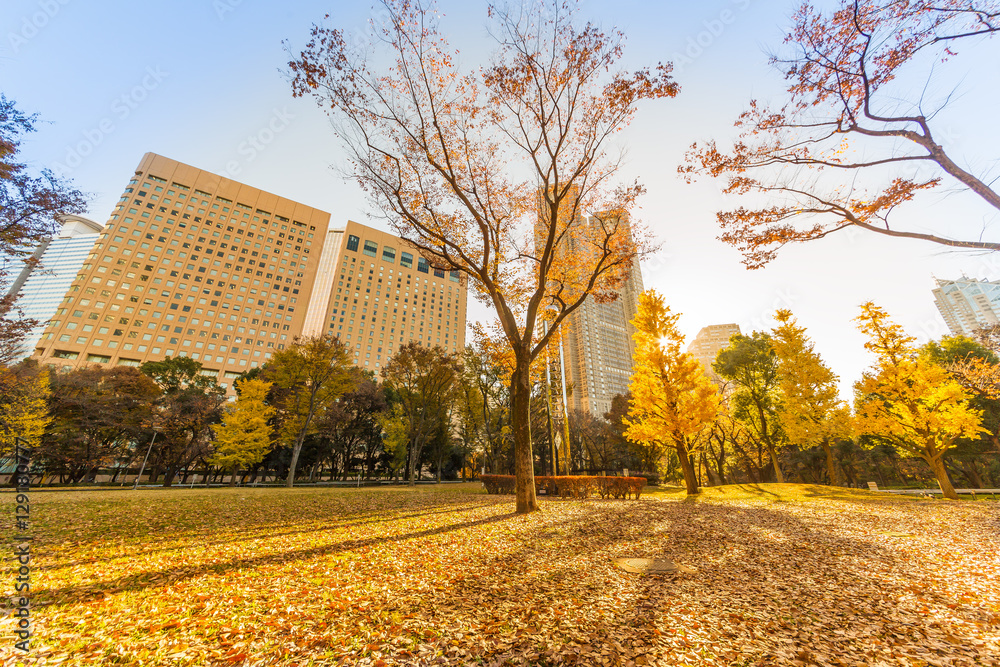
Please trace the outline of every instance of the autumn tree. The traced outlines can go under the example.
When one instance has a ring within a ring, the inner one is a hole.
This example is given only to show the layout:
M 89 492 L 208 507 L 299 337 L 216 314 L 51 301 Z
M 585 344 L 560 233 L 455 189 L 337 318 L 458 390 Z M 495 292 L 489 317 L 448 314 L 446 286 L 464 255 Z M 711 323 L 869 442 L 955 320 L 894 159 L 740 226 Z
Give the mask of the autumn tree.
M 644 442 L 653 441 L 661 442 L 676 451 L 683 472 L 688 495 L 697 494 L 699 490 L 693 459 L 694 436 L 715 418 L 719 402 L 717 388 L 704 373 L 699 361 L 692 355 L 682 351 L 684 337 L 677 328 L 678 314 L 672 313 L 662 297 L 651 289 L 640 294 L 637 314 L 633 320 L 635 348 L 633 373 L 630 385 L 631 401 L 625 436 L 634 441 Z
M 0 396 L 0 457 L 14 456 L 18 438 L 31 449 L 38 448 L 46 428 L 51 420 L 48 403 L 50 392 L 49 369 L 42 369 L 33 361 L 25 361 L 12 368 L 0 367 L 0 386 L 5 386 L 8 390 Z
M 479 446 L 483 451 L 486 470 L 492 474 L 505 474 L 511 470 L 507 467 L 511 446 L 510 405 L 510 374 L 497 356 L 481 326 L 473 325 L 474 343 L 468 346 L 463 357 L 463 392 L 460 399 L 463 403 L 463 410 L 477 410 L 480 414 L 474 420 L 482 426 L 477 430 Z
M 59 225 L 57 215 L 85 212 L 86 196 L 74 188 L 68 180 L 60 178 L 48 170 L 34 170 L 21 154 L 22 144 L 26 136 L 36 131 L 39 120 L 36 114 L 28 114 L 18 109 L 14 101 L 0 94 L 0 366 L 10 366 L 21 356 L 24 337 L 37 322 L 22 317 L 16 306 L 17 293 L 9 293 L 11 269 L 15 262 L 31 265 L 37 264 L 38 259 L 32 255 L 39 243 L 53 236 Z M 0 374 L 0 383 L 19 379 L 18 374 Z M 14 390 L 13 386 L 0 384 L 0 395 Z
M 232 473 L 231 484 L 235 484 L 236 474 L 239 469 L 252 466 L 262 461 L 273 445 L 273 431 L 270 421 L 276 410 L 266 402 L 271 384 L 259 379 L 249 379 L 239 383 L 238 399 L 222 412 L 222 423 L 213 427 L 215 437 L 214 452 L 207 462 Z
M 411 341 L 402 347 L 386 364 L 383 370 L 384 383 L 395 393 L 408 430 L 408 447 L 407 470 L 409 486 L 415 485 L 417 469 L 425 446 L 429 445 L 433 439 L 440 436 L 440 429 L 450 427 L 449 420 L 452 405 L 458 398 L 462 368 L 457 358 L 439 347 L 429 348 Z
M 812 447 L 820 445 L 825 453 L 828 483 L 836 486 L 839 480 L 833 448 L 837 440 L 850 436 L 850 413 L 848 407 L 839 397 L 838 378 L 817 353 L 804 327 L 800 326 L 787 309 L 779 309 L 775 316 L 779 324 L 771 333 L 772 344 L 777 358 L 778 386 L 781 396 L 777 410 L 777 415 L 789 440 L 800 446 Z
M 898 238 L 919 239 L 957 248 L 998 250 L 1000 243 L 983 239 L 977 234 L 958 239 L 949 234 L 947 216 L 938 216 L 942 227 L 928 232 L 898 224 L 891 213 L 923 192 L 942 186 L 963 192 L 995 215 L 1000 209 L 1000 192 L 984 170 L 962 165 L 935 119 L 940 107 L 958 100 L 950 96 L 936 107 L 924 97 L 939 84 L 941 62 L 954 58 L 959 51 L 1000 31 L 1000 4 L 995 0 L 950 0 L 940 3 L 888 0 L 842 0 L 829 10 L 804 2 L 792 17 L 793 27 L 786 37 L 787 53 L 771 56 L 771 62 L 788 80 L 786 101 L 775 107 L 754 100 L 735 123 L 739 133 L 731 149 L 720 148 L 715 141 L 694 145 L 680 171 L 689 178 L 702 174 L 725 180 L 724 193 L 742 196 L 747 204 L 717 214 L 722 240 L 742 250 L 746 266 L 756 269 L 768 263 L 785 244 L 812 241 L 849 229 Z
M 348 350 L 339 339 L 331 335 L 306 338 L 297 338 L 284 349 L 276 352 L 261 373 L 262 379 L 274 383 L 276 390 L 276 406 L 281 419 L 284 438 L 291 446 L 291 457 L 286 485 L 293 487 L 299 456 L 306 436 L 314 426 L 314 418 L 328 408 L 338 398 L 355 387 L 357 378 L 352 371 L 352 365 Z
M 776 482 L 783 483 L 784 478 L 778 456 L 778 448 L 785 438 L 778 415 L 779 390 L 778 359 L 773 347 L 770 334 L 755 331 L 749 336 L 738 334 L 732 336 L 729 347 L 720 351 L 712 367 L 720 377 L 733 382 L 735 386 L 731 401 L 732 415 L 745 426 L 744 432 L 749 438 L 767 451 L 774 471 Z
M 388 408 L 383 387 L 379 385 L 372 372 L 354 368 L 355 386 L 328 407 L 317 426 L 318 435 L 328 442 L 332 468 L 340 471 L 345 480 L 355 458 L 361 459 L 367 477 L 371 476 L 382 446 L 382 428 L 379 418 Z
M 959 499 L 947 474 L 943 459 L 961 437 L 973 437 L 982 432 L 981 412 L 970 405 L 970 396 L 945 368 L 919 355 L 913 344 L 915 339 L 905 333 L 901 326 L 892 322 L 884 310 L 869 301 L 862 305 L 862 313 L 856 320 L 861 331 L 867 335 L 866 349 L 876 355 L 876 364 L 856 383 L 856 430 L 859 434 L 875 436 L 891 444 L 899 450 L 923 459 L 934 473 L 944 496 L 951 499 Z
M 109 368 L 94 365 L 52 375 L 49 405 L 52 420 L 45 433 L 39 453 L 48 469 L 63 475 L 73 484 L 86 479 L 99 468 L 119 462 L 127 464 L 132 457 L 136 441 L 148 442 L 162 391 L 150 377 L 133 367 L 119 366 Z
M 162 392 L 155 405 L 154 423 L 158 433 L 155 443 L 157 455 L 154 477 L 158 467 L 164 470 L 163 486 L 171 486 L 177 473 L 184 469 L 194 461 L 205 456 L 211 443 L 212 426 L 220 420 L 222 406 L 225 401 L 225 392 L 217 383 L 215 377 L 202 374 L 202 363 L 187 357 L 168 357 L 163 360 L 145 362 L 140 367 L 141 372 L 153 379 Z
M 624 35 L 577 23 L 574 9 L 568 1 L 554 0 L 522 5 L 511 11 L 490 4 L 491 32 L 497 47 L 487 66 L 460 71 L 455 52 L 441 32 L 436 7 L 417 0 L 383 0 L 385 20 L 374 20 L 374 38 L 361 46 L 338 29 L 315 25 L 305 50 L 290 62 L 295 96 L 312 95 L 331 116 L 357 182 L 400 235 L 415 245 L 435 268 L 458 271 L 471 281 L 475 294 L 495 311 L 514 362 L 510 385 L 518 513 L 538 510 L 533 481 L 533 455 L 529 432 L 530 367 L 560 326 L 586 299 L 613 300 L 630 267 L 649 249 L 645 232 L 627 216 L 643 189 L 637 182 L 618 188 L 616 180 L 622 156 L 614 150 L 613 139 L 630 121 L 640 101 L 675 96 L 679 89 L 670 76 L 670 64 L 630 72 L 619 69 Z M 540 315 L 550 311 L 547 333 L 539 334 Z

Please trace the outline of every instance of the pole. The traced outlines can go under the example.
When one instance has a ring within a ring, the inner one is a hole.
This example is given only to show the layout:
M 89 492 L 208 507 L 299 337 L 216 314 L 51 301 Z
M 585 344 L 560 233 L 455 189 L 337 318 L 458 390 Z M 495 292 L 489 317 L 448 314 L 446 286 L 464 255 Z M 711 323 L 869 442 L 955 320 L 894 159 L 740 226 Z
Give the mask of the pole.
M 546 371 L 546 406 L 548 433 L 550 445 L 550 453 L 551 455 L 550 468 L 552 476 L 557 476 L 558 472 L 556 454 L 556 446 L 554 438 L 554 434 L 552 416 L 552 406 L 550 368 L 550 361 L 547 346 L 545 355 Z M 548 332 L 547 321 L 543 320 L 543 328 L 546 336 Z
M 570 444 L 568 403 L 566 387 L 566 380 L 563 345 L 562 339 L 560 336 L 559 347 L 560 365 L 563 403 L 564 413 L 564 437 L 562 462 L 564 466 L 566 475 L 570 475 Z
M 137 489 L 138 482 L 144 472 L 144 468 L 151 450 L 152 445 L 155 441 L 158 432 L 154 430 L 154 434 L 149 445 L 148 449 L 139 473 L 134 483 L 133 490 Z

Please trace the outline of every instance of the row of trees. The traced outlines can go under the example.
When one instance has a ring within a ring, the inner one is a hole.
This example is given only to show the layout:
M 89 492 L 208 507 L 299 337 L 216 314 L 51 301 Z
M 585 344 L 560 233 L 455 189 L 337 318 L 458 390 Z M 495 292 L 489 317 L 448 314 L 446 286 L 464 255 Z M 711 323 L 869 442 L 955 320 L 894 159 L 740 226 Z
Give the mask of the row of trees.
M 728 347 L 720 351 L 712 367 L 722 386 L 714 385 L 693 356 L 680 350 L 683 339 L 676 326 L 677 317 L 653 290 L 642 294 L 635 320 L 636 366 L 632 381 L 626 435 L 630 440 L 661 445 L 679 465 L 689 493 L 698 493 L 697 463 L 702 462 L 711 483 L 723 483 L 738 468 L 749 481 L 785 481 L 787 468 L 799 471 L 799 480 L 842 484 L 842 470 L 850 483 L 856 483 L 859 465 L 885 458 L 903 478 L 900 458 L 915 457 L 925 462 L 946 497 L 957 498 L 949 473 L 949 454 L 961 456 L 961 462 L 951 461 L 952 472 L 965 476 L 973 486 L 981 487 L 988 470 L 995 473 L 1000 409 L 1000 369 L 993 330 L 982 332 L 980 342 L 958 335 L 920 347 L 874 303 L 864 303 L 856 322 L 868 339 L 866 349 L 875 355 L 875 363 L 855 385 L 854 410 L 838 396 L 838 378 L 817 353 L 806 332 L 788 310 L 777 310 L 774 330 L 733 336 Z

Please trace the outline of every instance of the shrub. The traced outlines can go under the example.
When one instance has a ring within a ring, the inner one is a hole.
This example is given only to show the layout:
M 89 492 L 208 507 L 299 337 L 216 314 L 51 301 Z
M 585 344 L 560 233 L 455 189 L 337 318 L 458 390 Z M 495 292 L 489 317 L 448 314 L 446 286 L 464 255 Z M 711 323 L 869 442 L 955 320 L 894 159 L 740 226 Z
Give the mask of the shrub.
M 586 498 L 592 494 L 599 495 L 602 499 L 613 498 L 618 499 L 639 498 L 642 490 L 647 484 L 646 478 L 642 477 L 565 476 L 535 476 L 536 494 L 544 490 L 547 496 L 558 496 L 562 498 Z M 508 475 L 482 475 L 480 478 L 489 494 L 515 494 L 515 477 Z

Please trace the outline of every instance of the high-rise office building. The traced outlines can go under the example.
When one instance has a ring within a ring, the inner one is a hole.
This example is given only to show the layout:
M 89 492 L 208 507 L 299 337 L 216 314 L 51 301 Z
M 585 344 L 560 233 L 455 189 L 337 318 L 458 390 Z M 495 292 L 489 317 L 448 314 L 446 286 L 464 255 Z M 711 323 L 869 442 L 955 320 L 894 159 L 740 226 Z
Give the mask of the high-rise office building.
M 933 290 L 936 305 L 947 325 L 953 335 L 971 335 L 977 328 L 1000 323 L 1000 281 L 991 281 L 971 279 L 964 276 L 956 280 L 936 280 L 938 287 Z
M 590 297 L 562 324 L 566 379 L 573 389 L 568 402 L 573 409 L 585 411 L 598 417 L 610 411 L 613 396 L 627 393 L 632 373 L 634 348 L 632 320 L 637 312 L 638 298 L 643 289 L 640 267 L 636 262 L 618 291 L 615 301 L 600 303 Z M 562 251 L 572 257 L 592 251 L 587 240 L 594 229 L 600 225 L 601 214 L 591 216 L 581 216 L 573 222 L 568 241 Z M 625 233 L 629 233 L 627 220 Z
M 328 232 L 320 260 L 316 284 L 311 299 L 303 333 L 307 335 L 333 333 L 349 346 L 359 367 L 381 373 L 387 359 L 402 345 L 412 341 L 428 347 L 440 346 L 448 352 L 461 354 L 464 349 L 467 298 L 466 279 L 457 273 L 434 268 L 411 245 L 394 235 L 350 221 L 344 229 L 333 229 Z
M 344 230 L 329 229 L 331 214 L 152 153 L 145 154 L 100 236 L 67 290 L 33 353 L 40 362 L 64 369 L 93 364 L 134 365 L 171 356 L 187 356 L 201 362 L 205 372 L 227 387 L 242 372 L 261 365 L 298 335 L 335 334 L 354 348 L 357 365 L 377 372 L 398 345 L 412 340 L 461 352 L 465 331 L 465 282 L 432 268 L 398 237 L 350 222 Z
M 39 244 L 32 256 L 32 262 L 21 263 L 21 268 L 8 291 L 8 296 L 16 296 L 16 307 L 24 319 L 36 320 L 39 324 L 27 334 L 22 345 L 22 355 L 30 356 L 96 241 L 102 228 L 100 224 L 79 215 L 65 215 L 58 218 L 61 225 L 58 235 Z
M 735 323 L 704 326 L 688 346 L 687 351 L 698 359 L 707 375 L 718 385 L 721 381 L 711 368 L 720 350 L 728 348 L 731 335 L 741 334 L 740 327 Z

